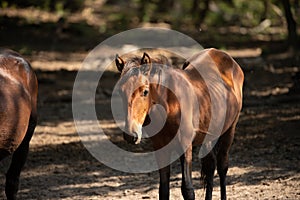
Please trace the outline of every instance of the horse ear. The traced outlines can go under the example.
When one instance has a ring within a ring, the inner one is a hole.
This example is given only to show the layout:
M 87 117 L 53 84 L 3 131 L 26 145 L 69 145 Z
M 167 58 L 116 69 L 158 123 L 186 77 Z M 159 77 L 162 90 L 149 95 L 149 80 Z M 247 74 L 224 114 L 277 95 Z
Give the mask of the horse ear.
M 146 53 L 144 52 L 143 56 L 141 60 L 141 65 L 152 63 L 151 62 L 150 56 Z
M 140 69 L 141 71 L 144 75 L 148 75 L 150 71 L 151 67 L 151 61 L 150 56 L 146 53 L 144 52 L 143 56 L 141 60 L 141 65 Z
M 122 58 L 118 56 L 118 55 L 117 53 L 115 59 L 115 63 L 117 67 L 117 68 L 121 73 L 124 67 L 125 63 Z
M 189 61 L 185 61 L 182 67 L 182 71 L 183 70 L 188 67 L 188 65 L 191 63 Z

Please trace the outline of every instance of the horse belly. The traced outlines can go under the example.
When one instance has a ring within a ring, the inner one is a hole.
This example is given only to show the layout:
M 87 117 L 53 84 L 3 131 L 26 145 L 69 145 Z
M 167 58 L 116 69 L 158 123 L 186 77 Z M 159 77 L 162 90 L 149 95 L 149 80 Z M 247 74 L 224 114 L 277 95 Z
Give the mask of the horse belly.
M 223 125 L 222 135 L 225 132 L 232 126 L 239 114 L 241 105 L 240 106 L 235 95 L 231 92 L 228 94 L 228 98 L 226 112 L 226 117 L 224 121 L 224 127 Z
M 195 130 L 195 134 L 192 144 L 194 146 L 198 146 L 202 144 L 206 135 L 206 133 L 203 133 L 205 132 L 199 130 Z

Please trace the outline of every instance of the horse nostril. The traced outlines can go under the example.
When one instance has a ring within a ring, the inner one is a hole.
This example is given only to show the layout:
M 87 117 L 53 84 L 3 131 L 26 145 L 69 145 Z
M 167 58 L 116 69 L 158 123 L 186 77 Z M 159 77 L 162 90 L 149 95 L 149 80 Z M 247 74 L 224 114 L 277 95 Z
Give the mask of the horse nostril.
M 134 144 L 138 139 L 138 137 L 137 133 L 132 133 L 132 137 L 133 139 L 132 140 Z
M 125 132 L 123 132 L 123 136 L 126 141 L 131 144 L 135 144 L 135 143 L 138 139 L 137 134 L 135 133 L 130 134 Z
M 137 143 L 135 142 L 138 140 L 138 136 L 137 138 L 136 133 L 134 137 L 133 135 L 133 143 Z

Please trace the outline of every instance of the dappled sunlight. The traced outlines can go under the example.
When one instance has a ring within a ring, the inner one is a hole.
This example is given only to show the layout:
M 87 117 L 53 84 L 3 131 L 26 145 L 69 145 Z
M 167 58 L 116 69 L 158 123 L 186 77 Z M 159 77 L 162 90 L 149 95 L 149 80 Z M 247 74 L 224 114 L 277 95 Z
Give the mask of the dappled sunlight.
M 92 157 L 82 144 L 78 135 L 73 121 L 71 105 L 72 100 L 71 95 L 76 73 L 75 71 L 60 70 L 46 71 L 36 71 L 40 81 L 39 122 L 32 140 L 28 161 L 22 175 L 20 190 L 20 198 L 27 199 L 44 196 L 50 199 L 76 199 L 99 199 L 99 196 L 109 199 L 133 199 L 137 198 L 156 199 L 158 187 L 158 172 L 147 174 L 129 174 L 110 169 Z M 291 78 L 287 75 L 290 69 L 281 73 L 259 70 L 254 66 L 254 72 L 246 71 L 246 78 L 244 107 L 230 155 L 230 167 L 228 173 L 228 197 L 233 199 L 254 198 L 267 198 L 272 199 L 274 194 L 278 197 L 284 198 L 297 195 L 297 191 L 289 189 L 299 185 L 299 175 L 297 171 L 297 160 L 299 153 L 297 146 L 290 140 L 296 140 L 300 113 L 299 105 L 297 101 L 290 102 L 282 101 L 282 97 L 290 97 L 285 93 L 271 94 L 264 96 L 258 96 L 262 94 L 253 94 L 254 91 L 263 91 L 272 88 L 290 88 Z M 150 148 L 142 142 L 141 146 L 130 146 L 123 139 L 122 132 L 115 123 L 109 111 L 110 107 L 110 95 L 115 82 L 118 77 L 113 72 L 104 76 L 103 83 L 97 88 L 96 101 L 96 108 L 99 122 L 108 137 L 116 145 L 122 148 L 136 152 L 142 152 Z M 172 167 L 171 186 L 171 199 L 180 199 L 181 176 L 179 162 L 175 162 Z M 203 186 L 200 182 L 200 162 L 195 154 L 195 161 L 193 165 L 193 180 L 197 197 L 204 198 Z M 213 198 L 219 199 L 219 180 L 216 173 Z M 0 184 L 4 185 L 4 172 L 1 171 L 1 180 Z M 46 57 L 45 52 L 41 57 Z M 64 66 L 68 67 L 68 61 Z M 278 196 L 278 190 L 282 191 Z M 57 58 L 58 54 L 52 56 Z M 48 69 L 46 64 L 44 69 Z M 87 103 L 79 101 L 78 103 Z
M 45 145 L 67 143 L 72 142 L 76 142 L 80 141 L 78 136 L 73 122 L 61 122 L 63 123 L 58 123 L 52 126 L 48 124 L 41 125 L 37 125 L 35 133 L 31 141 L 31 147 L 34 149 L 38 147 L 45 146 Z M 53 138 L 50 141 L 49 138 Z
M 265 198 L 272 199 L 276 198 L 281 199 L 289 198 L 287 197 L 293 195 L 297 196 L 298 193 L 297 190 L 291 190 L 288 188 L 294 185 L 299 186 L 300 175 L 294 172 L 282 170 L 281 168 L 277 168 L 263 167 L 259 168 L 250 166 L 250 167 L 241 168 L 239 167 L 233 167 L 229 170 L 228 183 L 229 181 L 228 189 L 230 193 L 235 193 L 232 197 L 234 199 L 241 199 L 245 198 L 258 199 Z M 242 178 L 245 179 L 245 182 L 238 181 Z M 281 192 L 278 195 L 278 189 Z
M 49 22 L 57 22 L 61 16 L 59 13 L 50 12 L 33 8 L 34 7 L 29 7 L 31 8 L 20 8 L 0 9 L 0 16 L 6 16 L 11 18 L 13 17 L 17 17 L 24 18 L 26 21 L 31 22 L 37 23 L 44 22 L 42 23 Z
M 237 49 L 239 50 L 230 49 L 225 51 L 228 52 L 232 57 L 239 58 L 252 58 L 252 59 L 253 60 L 249 59 L 249 62 L 253 61 L 256 57 L 259 61 L 262 61 L 258 58 L 261 56 L 262 50 L 261 48 L 246 48 L 242 49 Z M 247 60 L 245 59 L 244 62 L 247 62 Z
M 147 174 L 129 174 L 110 169 L 92 157 L 84 147 L 81 142 L 74 125 L 71 109 L 73 81 L 77 72 L 64 70 L 54 71 L 43 71 L 37 71 L 40 82 L 40 97 L 39 106 L 40 110 L 39 123 L 31 143 L 30 155 L 23 173 L 20 188 L 20 198 L 38 198 L 45 195 L 50 199 L 69 199 L 71 195 L 73 199 L 96 199 L 100 197 L 117 200 L 122 198 L 131 199 L 138 198 L 157 199 L 158 182 L 158 172 Z M 264 71 L 246 72 L 246 96 L 244 108 L 238 125 L 235 139 L 230 156 L 230 166 L 228 174 L 228 196 L 233 199 L 252 198 L 267 198 L 272 199 L 275 192 L 281 190 L 280 197 L 296 196 L 296 191 L 292 191 L 288 188 L 299 184 L 299 176 L 296 172 L 297 155 L 299 155 L 298 147 L 289 140 L 297 137 L 297 133 L 300 111 L 297 101 L 293 103 L 280 103 L 283 96 L 287 96 L 286 93 L 261 96 L 253 93 L 258 87 L 260 91 L 278 87 L 289 87 L 290 80 L 287 75 L 288 71 L 281 73 L 275 73 L 276 78 L 268 79 L 275 74 Z M 97 88 L 96 101 L 96 107 L 99 123 L 106 135 L 114 144 L 126 150 L 137 152 L 144 152 L 149 149 L 149 144 L 142 143 L 141 146 L 131 146 L 123 140 L 122 132 L 114 121 L 109 111 L 111 90 L 117 78 L 113 72 L 104 76 L 103 83 Z M 171 186 L 171 198 L 180 200 L 181 175 L 179 162 L 175 162 L 172 167 Z M 195 161 L 193 165 L 193 179 L 197 197 L 204 198 L 203 186 L 200 182 L 200 161 L 195 154 Z M 213 198 L 220 198 L 219 180 L 216 173 Z M 78 100 L 78 105 L 89 103 Z M 283 77 L 282 82 L 278 82 L 278 79 Z M 56 88 L 55 92 L 50 88 Z M 3 178 L 5 172 L 1 173 Z M 4 184 L 2 178 L 0 183 Z
M 273 96 L 276 95 L 280 95 L 285 94 L 289 92 L 289 88 L 293 85 L 292 84 L 288 84 L 287 87 L 280 88 L 278 87 L 267 89 L 262 91 L 258 91 L 254 90 L 249 93 L 254 96 L 263 97 L 273 95 Z
M 36 72 L 39 82 L 38 115 L 38 124 L 32 139 L 28 159 L 21 176 L 20 182 L 19 199 L 64 199 L 68 200 L 101 199 L 117 200 L 124 199 L 158 199 L 159 175 L 158 171 L 140 174 L 121 172 L 106 166 L 91 155 L 82 142 L 86 140 L 90 146 L 103 145 L 108 139 L 113 145 L 129 152 L 137 153 L 153 152 L 151 141 L 145 137 L 139 145 L 128 144 L 124 139 L 122 130 L 118 127 L 124 127 L 124 122 L 115 122 L 111 110 L 111 98 L 115 84 L 120 76 L 114 62 L 115 54 L 126 57 L 134 55 L 141 56 L 145 51 L 153 56 L 165 55 L 176 68 L 181 68 L 185 59 L 173 53 L 175 48 L 180 54 L 190 57 L 199 50 L 185 45 L 168 49 L 139 49 L 139 46 L 125 41 L 119 41 L 115 44 L 98 50 L 90 63 L 84 71 L 86 79 L 80 83 L 89 90 L 90 80 L 88 75 L 99 73 L 99 65 L 104 64 L 109 66 L 97 86 L 95 98 L 86 98 L 85 91 L 80 92 L 78 99 L 72 99 L 74 82 L 83 62 L 93 48 L 111 36 L 129 29 L 153 27 L 168 28 L 180 31 L 190 36 L 206 48 L 212 47 L 222 49 L 235 58 L 245 73 L 243 106 L 229 158 L 229 168 L 227 178 L 227 199 L 299 199 L 300 178 L 299 167 L 300 153 L 299 149 L 300 112 L 299 73 L 299 54 L 288 48 L 287 38 L 288 36 L 283 7 L 273 1 L 216 1 L 209 1 L 207 16 L 200 23 L 198 14 L 204 14 L 204 1 L 151 1 L 133 0 L 127 1 L 105 0 L 67 0 L 43 1 L 3 0 L 0 5 L 0 37 L 1 45 L 18 51 L 28 59 Z M 84 108 L 94 100 L 97 119 L 83 121 L 86 135 L 80 136 L 75 126 L 72 110 L 72 104 Z M 171 165 L 170 199 L 182 200 L 180 162 L 176 161 Z M 204 199 L 205 194 L 200 177 L 201 162 L 198 157 L 199 149 L 194 148 L 193 153 L 193 181 L 195 189 L 196 199 Z M 5 174 L 10 162 L 10 156 L 0 164 L 0 199 L 4 199 L 4 190 Z M 213 199 L 220 199 L 219 177 L 215 171 Z M 110 150 L 105 150 L 106 158 L 118 161 Z M 266 16 L 262 16 L 265 12 L 263 2 L 269 2 L 270 6 Z M 292 10 L 297 24 L 300 18 L 294 6 Z M 132 158 L 124 157 L 127 163 L 132 162 Z M 199 2 L 198 9 L 191 2 Z M 99 137 L 99 128 L 105 132 Z M 26 5 L 13 5 L 20 1 Z M 146 166 L 150 163 L 136 163 Z M 30 1 L 36 5 L 28 5 Z M 223 88 L 217 88 L 219 93 Z M 123 55 L 122 52 L 131 52 Z

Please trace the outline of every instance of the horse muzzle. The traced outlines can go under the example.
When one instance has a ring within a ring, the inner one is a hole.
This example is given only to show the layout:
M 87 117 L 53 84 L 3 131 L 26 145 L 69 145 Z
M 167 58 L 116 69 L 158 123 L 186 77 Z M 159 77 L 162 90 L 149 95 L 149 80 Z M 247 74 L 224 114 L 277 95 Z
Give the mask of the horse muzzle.
M 132 128 L 125 132 L 123 132 L 123 136 L 125 140 L 129 143 L 134 144 L 139 144 L 141 142 L 142 136 L 142 126 L 138 126 L 138 125 Z
M 131 134 L 124 132 L 123 131 L 123 135 L 124 141 L 125 139 L 128 143 L 132 144 L 136 144 L 136 143 L 138 139 L 137 135 L 135 134 Z

